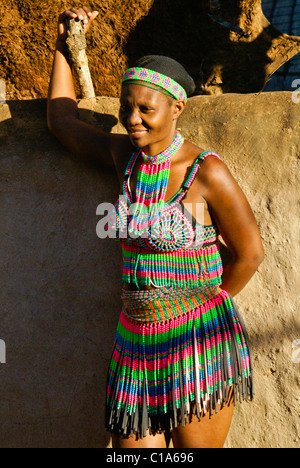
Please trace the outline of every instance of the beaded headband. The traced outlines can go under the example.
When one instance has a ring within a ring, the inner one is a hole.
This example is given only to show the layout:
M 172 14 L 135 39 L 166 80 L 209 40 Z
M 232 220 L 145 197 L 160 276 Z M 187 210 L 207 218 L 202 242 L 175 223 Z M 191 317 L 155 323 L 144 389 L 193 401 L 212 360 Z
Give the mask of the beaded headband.
M 177 82 L 170 77 L 163 74 L 146 68 L 138 67 L 134 67 L 127 70 L 124 75 L 122 80 L 122 84 L 128 82 L 138 81 L 142 85 L 144 82 L 146 87 L 146 83 L 154 85 L 160 88 L 165 91 L 170 95 L 177 100 L 182 101 L 187 101 L 187 94 L 184 88 Z

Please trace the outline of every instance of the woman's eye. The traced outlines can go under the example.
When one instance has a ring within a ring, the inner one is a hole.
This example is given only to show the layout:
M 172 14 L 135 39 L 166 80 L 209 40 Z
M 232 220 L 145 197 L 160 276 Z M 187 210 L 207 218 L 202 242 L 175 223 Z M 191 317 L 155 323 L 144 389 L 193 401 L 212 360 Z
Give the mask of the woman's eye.
M 149 107 L 141 107 L 141 109 L 140 110 L 145 113 L 146 112 L 151 112 L 153 109 Z

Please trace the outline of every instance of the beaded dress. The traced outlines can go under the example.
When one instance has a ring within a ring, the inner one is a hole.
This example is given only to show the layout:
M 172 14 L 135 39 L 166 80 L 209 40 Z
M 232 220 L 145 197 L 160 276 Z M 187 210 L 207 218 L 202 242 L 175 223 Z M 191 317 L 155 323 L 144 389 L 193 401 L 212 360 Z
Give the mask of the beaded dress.
M 228 401 L 229 389 L 233 388 L 234 400 L 253 399 L 253 384 L 250 351 L 246 329 L 231 295 L 221 288 L 223 268 L 220 254 L 219 233 L 215 225 L 206 226 L 198 223 L 186 209 L 183 202 L 204 160 L 209 156 L 220 157 L 215 153 L 206 151 L 197 158 L 181 189 L 169 201 L 165 200 L 172 156 L 183 144 L 182 137 L 178 131 L 170 148 L 152 158 L 146 155 L 139 148 L 131 157 L 124 177 L 123 192 L 110 216 L 108 226 L 111 236 L 121 243 L 123 255 L 123 282 L 136 286 L 134 291 L 123 289 L 122 294 L 123 307 L 117 330 L 107 378 L 106 419 L 105 423 L 108 430 L 125 436 L 134 435 L 145 437 L 148 431 L 152 434 L 170 431 L 180 424 L 184 425 L 188 423 L 190 415 L 196 414 L 200 420 L 207 411 L 211 417 L 219 404 L 223 405 Z M 144 158 L 139 170 L 134 201 L 130 188 L 130 179 L 134 167 L 140 154 Z

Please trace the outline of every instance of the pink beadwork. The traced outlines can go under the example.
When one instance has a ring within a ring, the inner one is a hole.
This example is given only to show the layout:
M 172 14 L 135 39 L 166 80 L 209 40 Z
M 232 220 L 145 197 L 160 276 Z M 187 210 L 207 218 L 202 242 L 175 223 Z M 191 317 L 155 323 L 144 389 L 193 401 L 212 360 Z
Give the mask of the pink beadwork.
M 122 84 L 127 82 L 134 81 L 139 81 L 147 83 L 152 84 L 161 88 L 169 93 L 173 97 L 178 100 L 187 101 L 187 94 L 185 90 L 181 85 L 171 78 L 165 75 L 146 68 L 140 67 L 134 67 L 127 70 L 123 76 Z

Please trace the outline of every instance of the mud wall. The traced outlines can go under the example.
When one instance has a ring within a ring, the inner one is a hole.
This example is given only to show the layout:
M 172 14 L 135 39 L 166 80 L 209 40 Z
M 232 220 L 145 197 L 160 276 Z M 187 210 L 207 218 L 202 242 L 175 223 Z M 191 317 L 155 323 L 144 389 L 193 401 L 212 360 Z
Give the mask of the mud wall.
M 99 203 L 113 201 L 119 192 L 115 176 L 88 162 L 79 161 L 61 146 L 47 130 L 45 118 L 46 105 L 44 100 L 12 101 L 0 105 L 0 169 L 1 185 L 0 208 L 0 288 L 0 338 L 6 344 L 6 363 L 0 364 L 1 379 L 0 402 L 0 446 L 25 448 L 102 447 L 109 445 L 109 438 L 103 429 L 105 378 L 120 307 L 120 248 L 109 240 L 99 240 L 96 235 L 96 209 Z M 258 221 L 266 250 L 266 258 L 255 277 L 236 299 L 245 320 L 251 340 L 255 370 L 256 400 L 237 407 L 226 448 L 276 448 L 299 447 L 299 377 L 300 345 L 299 298 L 299 213 L 296 208 L 299 191 L 299 174 L 297 164 L 300 152 L 300 104 L 293 103 L 291 93 L 266 93 L 261 95 L 246 95 L 230 94 L 217 97 L 201 96 L 191 99 L 180 124 L 184 135 L 202 147 L 219 152 L 247 194 Z M 121 131 L 117 123 L 118 100 L 102 96 L 95 101 L 80 101 L 81 118 L 108 131 Z

